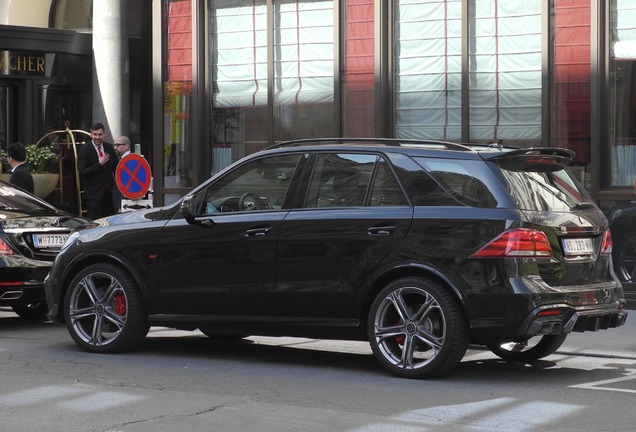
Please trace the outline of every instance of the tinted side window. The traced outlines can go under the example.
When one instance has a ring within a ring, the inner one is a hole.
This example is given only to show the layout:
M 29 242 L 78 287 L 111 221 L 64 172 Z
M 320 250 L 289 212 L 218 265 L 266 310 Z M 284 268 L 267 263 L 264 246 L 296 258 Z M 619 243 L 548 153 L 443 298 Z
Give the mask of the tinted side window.
M 365 205 L 366 195 L 376 161 L 378 156 L 361 154 L 318 154 L 310 181 L 305 203 L 305 207 L 348 207 Z
M 283 155 L 264 158 L 251 161 L 231 171 L 210 185 L 207 189 L 201 213 L 208 214 L 243 211 L 281 209 L 288 189 L 301 155 Z
M 381 158 L 379 158 L 376 169 L 376 174 L 374 178 L 371 190 L 369 205 L 372 206 L 385 206 L 408 205 L 404 195 L 398 183 L 385 160 Z
M 483 161 L 416 158 L 417 162 L 424 167 L 441 187 L 461 204 L 475 207 L 490 208 L 494 208 L 498 206 L 498 201 L 490 190 L 498 186 L 492 181 L 494 177 L 492 172 Z
M 455 206 L 459 205 L 458 201 L 450 195 L 431 177 L 425 171 L 417 171 L 413 172 L 401 171 L 400 176 L 409 198 L 414 206 Z

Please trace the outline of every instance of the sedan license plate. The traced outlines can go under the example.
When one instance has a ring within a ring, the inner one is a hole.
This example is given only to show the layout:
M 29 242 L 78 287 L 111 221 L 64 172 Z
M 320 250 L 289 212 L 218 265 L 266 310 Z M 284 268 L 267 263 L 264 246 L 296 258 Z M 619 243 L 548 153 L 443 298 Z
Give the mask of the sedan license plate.
M 593 253 L 593 244 L 591 239 L 587 238 L 579 238 L 577 239 L 563 239 L 563 245 L 564 251 L 566 256 L 581 255 L 588 255 Z
M 67 234 L 38 234 L 33 236 L 33 242 L 35 247 L 40 248 L 61 248 L 67 240 L 68 236 Z

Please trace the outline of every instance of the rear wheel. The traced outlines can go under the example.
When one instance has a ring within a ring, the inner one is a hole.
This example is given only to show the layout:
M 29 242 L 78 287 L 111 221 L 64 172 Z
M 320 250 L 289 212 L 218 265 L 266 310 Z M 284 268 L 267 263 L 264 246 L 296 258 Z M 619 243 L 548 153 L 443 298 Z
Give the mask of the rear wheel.
M 24 319 L 43 319 L 48 311 L 47 302 L 40 302 L 38 303 L 33 303 L 25 305 L 13 305 L 12 310 L 19 316 Z
M 469 341 L 468 327 L 462 311 L 453 297 L 440 285 L 430 280 L 417 277 L 410 277 L 394 281 L 381 291 L 371 306 L 367 328 L 369 341 L 375 357 L 386 369 L 399 376 L 411 378 L 421 378 L 437 376 L 452 370 L 460 363 L 467 349 Z
M 80 272 L 72 281 L 65 297 L 64 312 L 66 325 L 72 337 L 78 345 L 90 352 L 109 353 L 125 351 L 133 348 L 144 339 L 149 329 L 147 317 L 137 285 L 132 277 L 120 267 L 112 264 L 93 264 Z
M 568 335 L 566 333 L 557 335 L 547 335 L 540 337 L 536 337 L 524 342 L 502 342 L 495 344 L 489 344 L 488 347 L 495 355 L 507 361 L 522 362 L 531 362 L 545 357 L 555 352 L 562 345 Z
M 636 281 L 636 235 L 632 235 L 621 241 L 616 240 L 615 248 L 616 247 L 618 251 L 616 255 L 615 253 L 616 261 L 614 266 L 616 274 L 621 282 L 627 282 L 632 283 Z

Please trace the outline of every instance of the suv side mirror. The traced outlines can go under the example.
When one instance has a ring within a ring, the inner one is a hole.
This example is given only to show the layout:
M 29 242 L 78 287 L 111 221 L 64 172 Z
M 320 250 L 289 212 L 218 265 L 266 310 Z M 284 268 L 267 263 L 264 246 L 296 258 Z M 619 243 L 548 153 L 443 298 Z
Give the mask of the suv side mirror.
M 180 212 L 185 218 L 187 222 L 191 224 L 195 222 L 195 214 L 196 212 L 194 195 L 190 194 L 184 197 L 181 202 L 180 208 Z

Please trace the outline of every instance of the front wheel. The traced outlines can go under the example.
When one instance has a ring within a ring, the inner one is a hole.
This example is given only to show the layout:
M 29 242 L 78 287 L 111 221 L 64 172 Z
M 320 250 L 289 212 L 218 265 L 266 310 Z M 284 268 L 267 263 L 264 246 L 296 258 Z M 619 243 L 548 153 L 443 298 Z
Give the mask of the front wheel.
M 373 352 L 378 361 L 387 369 L 397 375 L 409 378 L 423 378 L 437 376 L 452 370 L 460 363 L 467 349 L 469 341 L 468 326 L 462 311 L 456 301 L 445 288 L 430 280 L 417 277 L 409 277 L 395 281 L 382 290 L 374 301 L 370 309 L 367 328 L 369 341 Z
M 112 264 L 93 264 L 81 271 L 72 281 L 65 297 L 64 308 L 65 322 L 71 336 L 79 346 L 90 352 L 109 353 L 125 351 L 133 348 L 144 339 L 149 329 L 147 317 L 137 285 L 133 278 L 121 268 Z
M 515 362 L 530 362 L 538 360 L 547 356 L 555 352 L 562 345 L 568 335 L 564 333 L 556 335 L 547 335 L 520 342 L 503 342 L 487 345 L 492 352 L 503 360 Z M 530 343 L 531 340 L 536 343 Z

